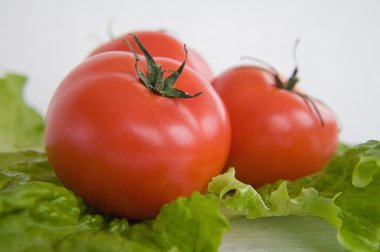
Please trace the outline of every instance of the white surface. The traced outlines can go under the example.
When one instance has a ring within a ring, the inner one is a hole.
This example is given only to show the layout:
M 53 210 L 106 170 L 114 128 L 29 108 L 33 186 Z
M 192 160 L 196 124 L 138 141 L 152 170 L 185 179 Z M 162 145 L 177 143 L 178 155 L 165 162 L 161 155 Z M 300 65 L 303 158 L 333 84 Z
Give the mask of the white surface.
M 245 252 L 247 251 L 258 252 L 345 252 L 349 251 L 339 244 L 336 237 L 337 233 L 335 229 L 323 220 L 315 217 L 288 216 L 284 217 L 269 217 L 252 220 L 244 218 L 231 219 L 231 230 L 224 235 L 220 249 L 220 252 Z
M 293 0 L 289 1 L 273 0 L 266 1 L 252 0 L 211 0 L 171 1 L 167 0 L 111 1 L 89 0 L 83 1 L 33 0 L 0 0 L 0 72 L 13 71 L 23 73 L 30 77 L 25 97 L 43 113 L 46 111 L 50 97 L 63 77 L 84 58 L 99 43 L 90 37 L 94 34 L 107 41 L 107 24 L 112 19 L 112 29 L 115 35 L 139 29 L 166 29 L 203 54 L 217 74 L 234 65 L 241 63 L 240 57 L 244 55 L 257 57 L 271 63 L 283 74 L 290 74 L 294 66 L 292 55 L 293 44 L 298 37 L 302 40 L 297 52 L 302 81 L 299 85 L 311 95 L 325 101 L 336 113 L 342 125 L 341 139 L 353 143 L 361 142 L 371 139 L 380 139 L 380 117 L 379 113 L 380 75 L 380 0 L 337 0 L 331 1 Z

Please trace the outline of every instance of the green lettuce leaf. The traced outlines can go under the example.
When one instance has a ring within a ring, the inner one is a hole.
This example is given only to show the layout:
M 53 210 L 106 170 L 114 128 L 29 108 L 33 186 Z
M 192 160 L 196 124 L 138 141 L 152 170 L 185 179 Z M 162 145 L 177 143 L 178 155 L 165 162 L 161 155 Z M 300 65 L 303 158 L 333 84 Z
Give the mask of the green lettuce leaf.
M 26 81 L 26 77 L 19 75 L 10 73 L 1 78 L 0 79 L 0 152 L 12 151 L 20 149 L 32 148 L 35 149 L 43 149 L 43 134 L 44 126 L 43 119 L 39 113 L 24 102 L 22 95 L 23 90 Z
M 181 197 L 162 208 L 161 212 L 154 221 L 136 225 L 126 232 L 127 236 L 132 237 L 133 240 L 146 244 L 150 244 L 150 247 L 159 251 L 217 251 L 223 234 L 229 227 L 227 220 L 220 214 L 218 197 L 210 194 L 203 196 L 198 193 L 194 193 L 188 198 Z
M 224 233 L 229 227 L 227 220 L 219 211 L 219 200 L 214 194 L 202 195 L 196 192 L 187 198 L 179 198 L 163 207 L 156 219 L 130 225 L 126 219 L 113 218 L 99 213 L 85 205 L 83 201 L 60 184 L 48 162 L 45 154 L 30 150 L 11 153 L 0 153 L 0 251 L 112 251 L 217 251 Z
M 256 191 L 252 187 L 242 183 L 235 179 L 233 169 L 213 179 L 209 186 L 209 191 L 219 196 L 223 212 L 228 216 L 245 216 L 250 219 L 273 216 L 287 216 L 292 215 L 321 217 L 337 230 L 337 239 L 344 246 L 353 251 L 379 251 L 380 245 L 380 141 L 368 141 L 367 143 L 356 146 L 340 152 L 328 163 L 323 171 L 295 181 L 281 181 L 263 186 Z

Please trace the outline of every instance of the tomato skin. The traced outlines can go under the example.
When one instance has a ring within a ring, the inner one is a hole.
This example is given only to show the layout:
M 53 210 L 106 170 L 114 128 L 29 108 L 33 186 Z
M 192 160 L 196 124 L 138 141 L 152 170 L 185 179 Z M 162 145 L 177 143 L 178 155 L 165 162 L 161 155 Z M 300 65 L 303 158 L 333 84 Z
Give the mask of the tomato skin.
M 167 33 L 162 31 L 137 31 L 132 33 L 137 35 L 146 48 L 153 57 L 164 57 L 176 60 L 177 61 L 182 62 L 185 56 L 184 47 L 184 43 Z M 188 47 L 188 53 L 187 66 L 189 67 L 211 82 L 214 76 L 211 68 L 203 57 L 193 49 Z M 96 55 L 96 54 L 109 51 L 131 51 L 122 40 L 122 38 L 128 39 L 138 54 L 142 55 L 142 51 L 138 49 L 137 45 L 130 34 L 125 34 L 123 36 L 113 39 L 108 42 L 101 45 L 92 52 L 91 51 L 90 56 Z
M 141 84 L 134 69 L 135 59 L 130 52 L 107 52 L 90 57 L 71 72 L 62 82 L 51 100 L 46 117 L 45 143 L 48 157 L 57 175 L 64 185 L 83 198 L 90 206 L 113 215 L 136 220 L 154 217 L 162 205 L 180 196 L 188 196 L 194 191 L 203 191 L 212 177 L 218 175 L 222 170 L 228 155 L 230 140 L 230 128 L 229 117 L 221 100 L 208 82 L 190 69 L 185 68 L 174 86 L 191 94 L 202 91 L 201 95 L 192 99 L 169 98 L 158 96 Z M 156 63 L 162 64 L 163 69 L 177 69 L 181 63 L 165 58 L 155 58 Z M 145 59 L 141 57 L 139 65 L 142 70 L 146 71 Z
M 325 164 L 335 152 L 338 144 L 338 127 L 333 113 L 324 105 L 318 101 L 313 100 L 322 116 L 324 124 L 322 127 L 321 121 L 316 112 L 312 107 L 311 103 L 293 92 L 277 88 L 275 79 L 273 75 L 258 68 L 247 66 L 240 66 L 228 70 L 217 77 L 212 84 L 223 100 L 230 114 L 232 134 L 231 148 L 226 167 L 235 167 L 237 179 L 256 187 L 281 179 L 287 179 L 292 180 L 321 170 Z

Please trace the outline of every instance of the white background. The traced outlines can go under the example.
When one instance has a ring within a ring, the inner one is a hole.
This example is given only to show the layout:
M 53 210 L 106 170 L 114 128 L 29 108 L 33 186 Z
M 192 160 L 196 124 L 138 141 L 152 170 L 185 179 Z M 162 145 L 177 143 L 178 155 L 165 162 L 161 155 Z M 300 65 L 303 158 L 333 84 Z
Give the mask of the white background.
M 261 1 L 257 0 L 205 0 L 177 1 L 161 0 L 157 1 L 139 0 L 115 1 L 12 0 L 0 0 L 0 72 L 12 71 L 26 74 L 29 78 L 25 94 L 28 101 L 40 111 L 45 114 L 51 96 L 58 84 L 66 74 L 86 57 L 88 53 L 100 43 L 94 36 L 103 41 L 108 39 L 108 23 L 114 35 L 141 29 L 164 29 L 172 33 L 192 47 L 198 50 L 209 62 L 216 74 L 241 62 L 240 56 L 253 56 L 269 62 L 284 74 L 290 74 L 294 66 L 292 55 L 293 45 L 297 37 L 301 39 L 298 52 L 301 80 L 299 84 L 307 93 L 324 101 L 336 112 L 342 127 L 341 140 L 351 143 L 363 142 L 370 139 L 380 139 L 379 93 L 380 89 L 380 1 L 340 0 L 327 1 L 295 0 L 284 1 L 278 0 Z

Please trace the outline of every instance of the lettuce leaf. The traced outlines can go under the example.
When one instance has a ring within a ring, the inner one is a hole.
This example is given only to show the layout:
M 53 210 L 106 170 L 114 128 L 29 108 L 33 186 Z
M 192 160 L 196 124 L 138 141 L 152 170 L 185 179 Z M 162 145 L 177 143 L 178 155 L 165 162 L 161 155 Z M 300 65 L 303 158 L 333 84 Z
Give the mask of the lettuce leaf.
M 9 73 L 0 79 L 0 152 L 12 151 L 20 149 L 32 148 L 37 149 L 43 149 L 43 134 L 44 126 L 43 119 L 39 113 L 24 102 L 22 95 L 26 80 L 25 76 Z
M 368 142 L 340 152 L 328 163 L 323 171 L 295 181 L 281 181 L 263 186 L 256 191 L 250 186 L 242 183 L 235 178 L 233 169 L 213 179 L 209 186 L 209 191 L 215 194 L 220 198 L 223 211 L 227 216 L 245 216 L 250 219 L 254 219 L 262 217 L 295 215 L 302 216 L 315 216 L 323 219 L 336 229 L 338 241 L 347 248 L 353 251 L 379 251 L 380 245 L 380 141 L 369 141 Z
M 85 205 L 83 201 L 60 184 L 48 162 L 45 154 L 30 150 L 11 153 L 0 153 L 0 251 L 129 251 L 217 251 L 223 234 L 229 227 L 227 220 L 219 211 L 219 199 L 213 194 L 203 195 L 196 193 L 187 198 L 179 198 L 163 207 L 156 219 L 137 224 L 129 224 L 126 219 L 113 218 L 99 213 Z

